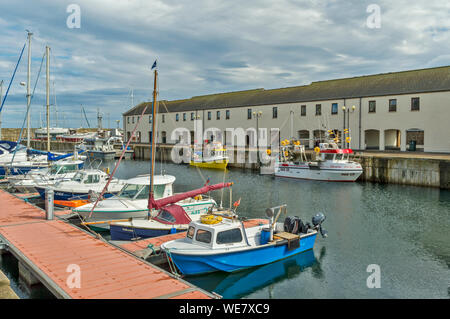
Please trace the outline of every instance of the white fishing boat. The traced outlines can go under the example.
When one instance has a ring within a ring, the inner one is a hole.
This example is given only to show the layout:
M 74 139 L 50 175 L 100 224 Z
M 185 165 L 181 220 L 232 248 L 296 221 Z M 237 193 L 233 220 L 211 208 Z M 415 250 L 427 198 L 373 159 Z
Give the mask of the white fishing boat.
M 363 170 L 361 164 L 350 159 L 350 155 L 353 154 L 353 150 L 349 148 L 347 149 L 341 149 L 335 140 L 328 138 L 327 142 L 321 143 L 314 150 L 316 154 L 313 154 L 314 160 L 308 161 L 305 152 L 305 147 L 299 141 L 291 140 L 285 140 L 281 142 L 281 147 L 279 157 L 275 162 L 274 169 L 274 175 L 278 177 L 283 177 L 299 179 L 342 182 L 354 182 L 362 174 Z
M 85 138 L 81 148 L 85 149 L 87 154 L 91 158 L 96 159 L 109 160 L 113 160 L 117 154 L 112 142 L 117 138 L 110 137 L 108 138 L 104 138 L 96 136 L 89 138 Z
M 109 225 L 108 221 L 128 219 L 141 220 L 148 219 L 149 215 L 148 203 L 150 184 L 150 175 L 142 175 L 126 180 L 125 185 L 117 195 L 111 197 L 98 202 L 93 211 L 94 203 L 90 203 L 72 210 L 84 218 L 85 222 L 92 223 L 90 227 L 94 229 L 105 230 L 109 229 Z M 216 204 L 213 198 L 199 196 L 196 198 L 188 198 L 176 203 L 183 208 L 189 216 L 199 215 L 207 212 L 210 207 Z M 154 195 L 155 199 L 159 199 L 166 198 L 173 195 L 173 184 L 177 178 L 171 175 L 156 175 L 154 178 Z
M 72 179 L 77 172 L 84 167 L 84 160 L 65 159 L 55 162 L 49 167 L 38 169 L 34 169 L 23 175 L 16 175 L 9 177 L 9 183 L 11 187 L 22 193 L 37 192 L 35 186 L 45 187 L 52 186 L 57 182 Z

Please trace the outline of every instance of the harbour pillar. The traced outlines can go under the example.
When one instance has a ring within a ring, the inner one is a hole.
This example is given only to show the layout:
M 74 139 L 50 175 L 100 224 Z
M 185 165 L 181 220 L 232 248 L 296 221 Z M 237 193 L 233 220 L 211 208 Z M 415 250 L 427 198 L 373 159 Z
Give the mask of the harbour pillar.
M 19 261 L 18 266 L 19 272 L 19 276 L 22 281 L 29 287 L 34 286 L 32 285 L 40 284 L 40 282 L 33 274 L 26 265 Z

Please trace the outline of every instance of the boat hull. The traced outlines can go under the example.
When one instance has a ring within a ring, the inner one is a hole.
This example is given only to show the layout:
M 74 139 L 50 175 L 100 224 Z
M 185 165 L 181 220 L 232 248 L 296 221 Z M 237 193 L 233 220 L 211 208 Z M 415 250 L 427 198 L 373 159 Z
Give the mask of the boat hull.
M 170 256 L 177 267 L 185 275 L 198 275 L 206 273 L 218 271 L 229 272 L 233 272 L 253 267 L 267 264 L 289 257 L 302 252 L 312 249 L 314 245 L 317 233 L 314 233 L 310 235 L 302 236 L 299 247 L 295 249 L 289 250 L 287 244 L 279 245 L 272 243 L 241 251 L 216 254 L 190 255 L 186 254 L 181 254 L 174 250 L 170 252 Z
M 86 200 L 90 198 L 88 193 L 80 192 L 68 192 L 64 191 L 54 190 L 54 200 L 63 201 L 78 200 L 82 200 L 82 199 Z M 45 200 L 45 194 L 46 188 L 44 187 L 40 187 L 36 186 L 35 188 L 38 193 L 40 194 L 41 198 Z M 105 193 L 103 197 L 106 198 L 112 197 L 116 193 Z
M 362 173 L 362 168 L 326 168 L 328 167 L 320 168 L 311 168 L 307 165 L 293 165 L 289 164 L 288 166 L 276 166 L 274 175 L 278 177 L 283 177 L 301 179 L 323 181 L 346 182 L 355 182 Z
M 119 240 L 128 241 L 138 239 L 142 239 L 161 236 L 181 231 L 185 231 L 185 229 L 181 230 L 178 230 L 174 228 L 168 230 L 166 229 L 149 229 L 145 228 L 129 227 L 113 224 L 111 224 L 110 227 L 111 240 Z
M 204 168 L 219 169 L 223 170 L 226 169 L 229 159 L 222 159 L 224 160 L 208 161 L 201 161 L 203 162 L 197 161 L 190 161 L 190 165 L 193 166 Z
M 95 159 L 110 160 L 114 160 L 116 153 L 115 151 L 87 151 L 87 155 L 91 158 Z

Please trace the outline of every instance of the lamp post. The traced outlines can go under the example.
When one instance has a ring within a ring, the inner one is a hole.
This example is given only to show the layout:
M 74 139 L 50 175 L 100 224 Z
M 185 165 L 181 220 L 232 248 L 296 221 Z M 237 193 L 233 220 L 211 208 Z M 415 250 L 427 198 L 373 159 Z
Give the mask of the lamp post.
M 344 137 L 346 126 L 346 120 L 345 118 L 347 113 L 347 126 L 349 133 L 350 131 L 350 126 L 349 122 L 350 118 L 350 113 L 352 113 L 355 111 L 356 107 L 354 104 L 351 108 L 348 108 L 345 106 L 342 107 L 343 113 L 343 129 L 342 136 L 341 136 L 343 148 L 347 147 L 346 146 L 346 142 Z M 348 142 L 349 148 L 350 146 L 350 142 Z
M 262 111 L 257 111 L 259 112 L 252 112 L 253 116 L 255 116 L 256 120 L 256 140 L 257 164 L 259 161 L 259 133 L 259 118 L 263 117 L 262 116 Z

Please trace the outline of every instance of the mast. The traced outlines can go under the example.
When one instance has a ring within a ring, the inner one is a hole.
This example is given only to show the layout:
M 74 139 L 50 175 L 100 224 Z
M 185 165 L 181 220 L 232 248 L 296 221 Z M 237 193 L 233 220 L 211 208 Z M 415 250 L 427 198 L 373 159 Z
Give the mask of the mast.
M 30 85 L 31 65 L 31 36 L 34 34 L 27 30 L 28 40 L 28 57 L 27 78 L 27 96 L 26 94 L 27 100 L 27 148 L 30 148 L 30 137 L 31 133 L 30 124 L 30 117 L 31 113 L 29 111 L 30 104 L 31 100 Z
M 47 129 L 47 152 L 50 152 L 50 134 L 49 130 L 50 116 L 49 112 L 50 102 L 49 98 L 50 98 L 49 76 L 49 66 L 50 68 L 49 62 L 50 64 L 49 57 L 50 47 L 46 45 L 46 109 Z
M 152 118 L 152 122 L 151 145 L 151 168 L 150 185 L 150 189 L 148 209 L 151 210 L 153 207 L 152 202 L 153 204 L 154 196 L 154 177 L 155 155 L 155 130 L 156 118 L 157 96 L 157 73 L 158 75 L 157 69 L 155 69 L 154 74 L 154 88 L 153 95 Z

